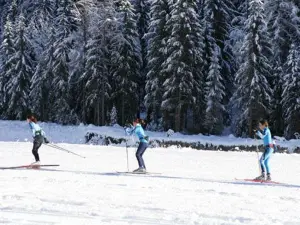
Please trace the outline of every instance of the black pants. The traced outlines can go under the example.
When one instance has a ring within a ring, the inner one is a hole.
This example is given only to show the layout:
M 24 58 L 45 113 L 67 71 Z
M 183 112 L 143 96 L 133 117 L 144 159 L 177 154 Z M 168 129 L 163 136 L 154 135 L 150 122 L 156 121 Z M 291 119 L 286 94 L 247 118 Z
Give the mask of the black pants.
M 140 143 L 137 150 L 136 155 L 137 161 L 138 159 L 139 168 L 146 168 L 145 165 L 144 161 L 142 157 L 144 153 L 148 146 L 148 144 L 143 142 L 140 142 Z
M 34 156 L 36 161 L 40 161 L 39 154 L 38 155 L 38 150 L 41 146 L 44 140 L 44 137 L 42 135 L 38 135 L 34 137 L 33 146 L 32 153 Z

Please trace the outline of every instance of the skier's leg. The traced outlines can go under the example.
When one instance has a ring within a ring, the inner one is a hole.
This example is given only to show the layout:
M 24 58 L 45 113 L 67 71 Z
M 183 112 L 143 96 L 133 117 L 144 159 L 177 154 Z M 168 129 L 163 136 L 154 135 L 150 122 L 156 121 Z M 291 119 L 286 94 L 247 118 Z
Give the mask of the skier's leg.
M 266 170 L 265 165 L 265 152 L 264 152 L 260 159 L 261 169 L 262 174 L 264 174 Z
M 146 168 L 145 165 L 144 161 L 142 156 L 143 156 L 144 153 L 147 148 L 148 147 L 146 143 L 140 142 L 138 149 L 136 153 L 136 157 L 138 161 L 139 167 L 140 168 Z
M 274 149 L 269 147 L 268 148 L 266 151 L 264 158 L 265 165 L 267 174 L 270 174 L 269 161 L 270 158 L 274 151 Z
M 34 138 L 32 153 L 34 155 L 36 162 L 39 161 L 40 161 L 39 154 L 38 155 L 38 150 L 41 146 L 42 145 L 42 141 L 41 137 L 37 136 Z

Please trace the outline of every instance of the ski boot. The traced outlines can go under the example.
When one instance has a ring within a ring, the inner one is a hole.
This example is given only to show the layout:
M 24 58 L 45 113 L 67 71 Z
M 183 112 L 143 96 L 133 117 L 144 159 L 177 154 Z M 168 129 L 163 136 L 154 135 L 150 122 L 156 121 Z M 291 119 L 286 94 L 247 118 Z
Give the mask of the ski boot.
M 271 177 L 270 173 L 267 173 L 267 176 L 266 181 L 271 181 Z
M 35 161 L 37 162 L 34 162 L 30 164 L 30 168 L 35 169 L 39 169 L 40 167 L 40 161 Z
M 256 181 L 265 181 L 265 175 L 263 172 L 262 174 L 254 179 Z
M 139 168 L 133 171 L 133 173 L 143 173 L 141 174 L 146 173 L 146 169 L 142 167 L 139 167 Z

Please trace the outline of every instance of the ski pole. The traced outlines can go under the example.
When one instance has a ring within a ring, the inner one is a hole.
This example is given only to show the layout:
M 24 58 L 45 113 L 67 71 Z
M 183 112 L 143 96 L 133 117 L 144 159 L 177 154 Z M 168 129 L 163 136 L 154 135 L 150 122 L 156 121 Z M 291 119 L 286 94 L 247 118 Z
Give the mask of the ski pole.
M 258 145 L 256 135 L 254 132 L 254 137 L 256 144 L 256 150 L 258 162 L 258 169 L 260 175 L 262 173 L 261 168 L 260 160 L 259 153 Z
M 54 144 L 50 143 L 48 143 L 47 146 L 54 148 L 59 150 L 64 151 L 68 153 L 70 153 L 74 155 L 78 156 L 82 158 L 87 158 L 85 157 L 80 155 L 68 150 Z
M 126 147 L 127 161 L 127 169 L 129 173 L 129 156 L 127 155 L 129 155 L 128 152 L 127 140 L 126 135 L 127 135 L 126 130 L 127 129 L 124 129 L 125 133 L 125 137 Z

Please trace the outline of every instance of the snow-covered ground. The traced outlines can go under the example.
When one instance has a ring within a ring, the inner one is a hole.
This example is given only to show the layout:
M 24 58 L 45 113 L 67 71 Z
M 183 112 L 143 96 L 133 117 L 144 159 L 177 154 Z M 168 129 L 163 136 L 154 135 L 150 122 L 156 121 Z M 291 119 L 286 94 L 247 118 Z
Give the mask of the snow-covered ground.
M 85 135 L 89 132 L 93 132 L 105 136 L 109 136 L 117 138 L 122 138 L 126 137 L 123 128 L 118 126 L 116 127 L 106 127 L 108 126 L 99 127 L 92 125 L 64 126 L 52 123 L 39 123 L 46 133 L 48 138 L 51 142 L 58 143 L 83 144 L 85 143 Z M 256 140 L 249 138 L 237 138 L 232 135 L 222 136 L 206 136 L 201 134 L 195 135 L 185 135 L 178 133 L 176 133 L 170 137 L 167 137 L 166 132 L 154 132 L 146 131 L 151 139 L 162 140 L 168 140 L 190 142 L 199 142 L 202 144 L 212 144 L 215 146 L 221 145 L 230 146 L 235 146 L 246 145 L 250 146 L 262 144 L 261 140 Z M 31 142 L 32 140 L 30 129 L 26 121 L 6 121 L 0 120 L 0 141 L 25 142 Z M 295 139 L 287 141 L 283 139 L 276 143 L 292 152 L 295 148 L 300 146 L 300 139 Z M 127 135 L 127 139 L 133 143 L 138 139 L 132 140 Z
M 288 184 L 274 185 L 253 184 L 235 181 L 235 178 L 251 178 L 258 175 L 258 166 L 256 153 L 201 151 L 174 148 L 162 149 L 148 149 L 144 156 L 149 171 L 162 173 L 158 175 L 121 175 L 115 171 L 127 171 L 126 152 L 125 147 L 91 146 L 89 145 L 61 144 L 59 145 L 87 157 L 83 159 L 44 145 L 40 150 L 42 164 L 60 163 L 60 167 L 37 170 L 0 170 L 0 224 L 11 225 L 130 225 L 236 225 L 240 224 L 267 225 L 300 225 L 300 154 L 275 154 L 271 160 L 272 175 L 273 179 Z M 0 142 L 0 166 L 10 166 L 30 163 L 33 159 L 31 152 L 31 142 Z M 129 148 L 129 165 L 131 170 L 136 168 L 135 149 Z

